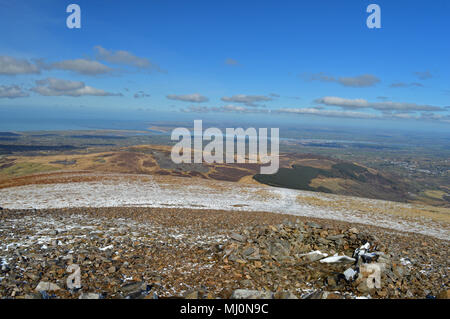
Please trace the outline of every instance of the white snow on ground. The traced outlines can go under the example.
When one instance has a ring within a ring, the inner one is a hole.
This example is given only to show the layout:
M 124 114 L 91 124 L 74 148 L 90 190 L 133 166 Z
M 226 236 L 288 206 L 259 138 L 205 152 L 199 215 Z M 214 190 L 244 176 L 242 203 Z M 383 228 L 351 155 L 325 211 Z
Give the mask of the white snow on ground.
M 114 207 L 127 206 L 229 210 L 262 211 L 330 219 L 373 225 L 402 231 L 419 233 L 436 237 L 441 239 L 450 240 L 450 235 L 448 224 L 439 223 L 426 218 L 405 218 L 388 214 L 368 213 L 315 206 L 309 203 L 296 201 L 298 195 L 318 198 L 324 201 L 333 201 L 333 196 L 317 193 L 255 185 L 249 185 L 227 182 L 208 181 L 189 184 L 184 183 L 165 185 L 147 177 L 146 180 L 103 181 L 40 185 L 31 185 L 0 189 L 0 204 L 5 208 L 9 209 L 83 207 Z M 363 206 L 382 206 L 388 203 L 384 201 L 358 198 Z M 394 203 L 399 206 L 407 204 Z M 213 184 L 220 187 L 209 187 Z

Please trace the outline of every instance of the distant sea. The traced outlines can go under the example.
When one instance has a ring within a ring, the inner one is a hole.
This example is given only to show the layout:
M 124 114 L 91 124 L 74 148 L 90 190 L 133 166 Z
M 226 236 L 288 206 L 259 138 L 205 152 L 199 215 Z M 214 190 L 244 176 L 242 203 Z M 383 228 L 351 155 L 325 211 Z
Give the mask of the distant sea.
M 85 120 L 51 119 L 41 120 L 43 119 L 36 120 L 32 119 L 8 120 L 0 119 L 0 131 L 4 132 L 8 131 L 12 132 L 16 131 L 20 132 L 21 131 L 25 132 L 30 131 L 53 131 L 76 130 L 112 129 L 123 130 L 147 130 L 149 125 L 148 122 L 140 121 L 134 121 L 126 120 L 122 121 L 118 120 Z

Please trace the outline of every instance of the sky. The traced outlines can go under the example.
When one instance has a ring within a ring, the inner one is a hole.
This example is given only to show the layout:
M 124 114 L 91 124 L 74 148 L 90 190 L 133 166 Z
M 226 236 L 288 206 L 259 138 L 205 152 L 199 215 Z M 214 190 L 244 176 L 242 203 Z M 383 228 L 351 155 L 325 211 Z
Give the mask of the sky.
M 64 0 L 0 0 L 0 113 L 4 121 L 7 117 L 42 118 L 52 117 L 105 118 L 142 120 L 197 119 L 237 120 L 243 118 L 304 123 L 313 121 L 346 125 L 356 124 L 395 127 L 400 126 L 446 130 L 450 128 L 450 40 L 450 2 L 445 0 L 425 1 L 385 0 L 311 1 L 190 1 L 150 0 L 146 1 Z M 381 29 L 369 29 L 366 24 L 367 16 L 366 7 L 372 3 L 379 5 L 381 12 Z M 73 2 L 81 7 L 81 29 L 68 29 L 66 8 Z

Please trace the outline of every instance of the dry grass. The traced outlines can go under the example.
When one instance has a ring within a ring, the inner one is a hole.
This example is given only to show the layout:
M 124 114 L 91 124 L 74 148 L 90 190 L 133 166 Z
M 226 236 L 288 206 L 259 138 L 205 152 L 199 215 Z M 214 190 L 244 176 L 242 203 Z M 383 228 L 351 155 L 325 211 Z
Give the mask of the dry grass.
M 309 185 L 310 186 L 316 188 L 321 187 L 321 186 L 326 188 L 330 190 L 334 193 L 338 193 L 344 191 L 347 189 L 343 186 L 346 185 L 350 185 L 355 182 L 350 180 L 346 180 L 341 178 L 333 178 L 317 177 L 319 178 L 312 179 Z
M 428 218 L 434 221 L 441 222 L 450 223 L 450 209 L 448 208 L 414 204 L 407 204 L 378 200 L 374 200 L 355 198 L 347 196 L 327 195 L 321 194 L 320 197 L 298 195 L 296 199 L 298 203 L 304 203 L 316 206 L 329 208 L 339 210 L 353 211 L 368 214 L 388 214 L 398 216 L 405 218 L 419 218 L 423 217 Z
M 446 193 L 442 191 L 434 190 L 427 190 L 423 193 L 427 196 L 431 198 L 436 199 L 442 200 L 444 195 L 446 195 Z

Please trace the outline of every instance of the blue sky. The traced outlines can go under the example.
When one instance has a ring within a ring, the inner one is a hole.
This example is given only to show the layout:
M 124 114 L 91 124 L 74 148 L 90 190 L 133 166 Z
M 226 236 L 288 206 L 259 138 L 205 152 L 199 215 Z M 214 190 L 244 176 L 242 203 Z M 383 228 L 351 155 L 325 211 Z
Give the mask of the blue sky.
M 257 117 L 273 119 L 307 120 L 311 118 L 340 123 L 355 121 L 421 126 L 439 125 L 445 129 L 450 123 L 450 55 L 450 4 L 447 0 L 425 1 L 350 0 L 346 1 L 139 1 L 63 0 L 15 1 L 0 0 L 0 110 L 6 116 L 12 112 L 46 114 L 43 110 L 64 114 L 77 114 L 83 118 L 105 114 L 118 118 L 155 119 L 156 114 L 166 114 L 165 118 L 228 118 Z M 67 29 L 66 24 L 66 8 L 71 2 L 81 6 L 82 29 Z M 366 25 L 366 8 L 371 2 L 381 6 L 381 29 L 369 29 Z

